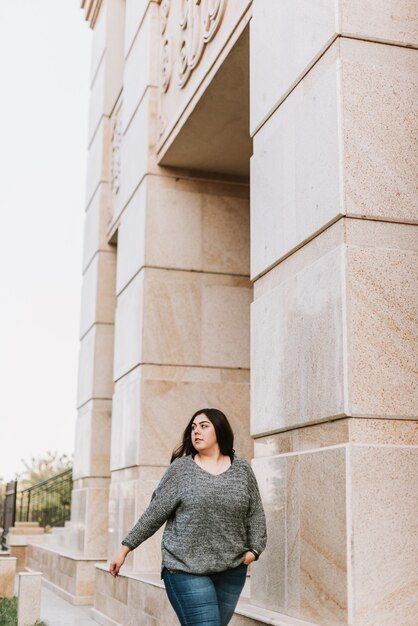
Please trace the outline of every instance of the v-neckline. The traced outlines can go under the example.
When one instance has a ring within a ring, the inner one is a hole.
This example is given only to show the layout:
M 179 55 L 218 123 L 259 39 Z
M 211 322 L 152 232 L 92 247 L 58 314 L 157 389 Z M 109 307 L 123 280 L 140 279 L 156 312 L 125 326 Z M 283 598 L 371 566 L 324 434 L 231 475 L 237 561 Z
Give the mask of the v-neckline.
M 194 457 L 191 457 L 192 461 L 199 470 L 210 476 L 217 477 L 223 476 L 225 474 L 231 469 L 233 463 L 232 459 L 231 462 L 227 469 L 222 472 L 218 474 L 214 474 L 205 469 L 198 464 Z

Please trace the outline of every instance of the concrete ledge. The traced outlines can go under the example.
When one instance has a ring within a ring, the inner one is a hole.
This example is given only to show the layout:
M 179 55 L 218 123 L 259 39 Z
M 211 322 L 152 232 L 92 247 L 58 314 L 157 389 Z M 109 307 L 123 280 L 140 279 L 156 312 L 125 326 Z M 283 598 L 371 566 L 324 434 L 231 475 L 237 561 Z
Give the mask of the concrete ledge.
M 95 566 L 97 559 L 90 557 L 84 557 L 80 554 L 63 550 L 54 546 L 47 546 L 37 543 L 32 543 L 28 545 L 27 569 L 42 571 L 44 584 L 55 593 L 73 605 L 89 605 L 93 604 L 95 588 Z
M 123 577 L 142 582 L 165 590 L 165 587 L 159 572 L 133 572 L 126 568 L 121 572 L 119 573 L 118 578 L 122 578 Z M 95 568 L 105 572 L 109 572 L 109 560 L 104 563 L 100 562 L 95 564 Z
M 42 579 L 42 583 L 45 587 L 53 592 L 57 595 L 73 605 L 77 606 L 92 605 L 94 600 L 94 596 L 76 596 L 65 590 L 53 583 L 49 580 L 43 577 Z
M 94 556 L 94 557 L 83 556 L 83 554 L 78 552 L 73 552 L 60 548 L 62 547 L 45 544 L 41 542 L 31 540 L 28 543 L 29 546 L 33 546 L 35 548 L 39 548 L 44 551 L 51 552 L 65 558 L 77 561 L 105 562 L 107 561 L 101 557 Z
M 272 626 L 319 626 L 319 625 L 282 614 L 252 604 L 248 597 L 241 596 L 230 626 L 236 625 L 243 626 L 254 626 L 265 624 Z M 108 600 L 104 609 L 109 610 L 114 599 L 113 616 L 107 615 L 96 605 L 91 612 L 92 618 L 103 626 L 126 626 L 128 619 L 129 605 L 125 604 L 126 600 L 122 602 L 123 593 L 118 593 L 116 585 L 117 579 L 108 582 L 102 578 L 100 583 L 96 585 L 95 591 L 99 596 L 95 598 L 95 605 L 100 598 L 100 593 L 104 593 Z M 126 570 L 119 575 L 118 579 L 125 579 L 130 591 L 125 597 L 136 593 L 147 594 L 146 588 L 141 591 L 135 585 L 147 585 L 150 589 L 155 588 L 151 595 L 155 600 L 148 603 L 148 607 L 164 606 L 166 598 L 164 586 L 159 573 L 153 572 L 137 573 Z M 155 622 L 164 626 L 164 615 L 157 612 L 151 615 Z M 103 563 L 96 563 L 95 569 L 101 572 L 108 573 L 108 565 Z M 119 617 L 118 612 L 122 615 L 126 609 L 125 616 L 122 623 L 114 620 Z

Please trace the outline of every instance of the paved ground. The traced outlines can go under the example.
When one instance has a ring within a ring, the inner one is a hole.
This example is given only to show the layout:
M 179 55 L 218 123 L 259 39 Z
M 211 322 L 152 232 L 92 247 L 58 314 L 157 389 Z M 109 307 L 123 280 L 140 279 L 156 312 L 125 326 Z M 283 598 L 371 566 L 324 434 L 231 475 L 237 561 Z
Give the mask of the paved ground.
M 86 606 L 74 606 L 69 603 L 48 589 L 43 584 L 42 588 L 41 609 L 41 619 L 49 626 L 98 626 L 98 623 L 90 618 L 90 607 Z

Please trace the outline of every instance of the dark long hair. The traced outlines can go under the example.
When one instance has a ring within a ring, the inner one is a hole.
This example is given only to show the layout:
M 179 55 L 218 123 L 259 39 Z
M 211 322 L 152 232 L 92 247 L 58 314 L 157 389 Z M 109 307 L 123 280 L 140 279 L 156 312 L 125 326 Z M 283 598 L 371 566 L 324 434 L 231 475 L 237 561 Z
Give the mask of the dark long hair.
M 181 444 L 173 451 L 170 463 L 180 457 L 191 454 L 194 457 L 197 451 L 192 444 L 192 439 L 191 437 L 193 420 L 199 415 L 204 414 L 211 422 L 215 429 L 217 442 L 222 454 L 230 457 L 232 462 L 235 453 L 233 446 L 234 434 L 227 418 L 224 413 L 217 409 L 211 408 L 206 408 L 198 411 L 192 416 L 184 432 Z

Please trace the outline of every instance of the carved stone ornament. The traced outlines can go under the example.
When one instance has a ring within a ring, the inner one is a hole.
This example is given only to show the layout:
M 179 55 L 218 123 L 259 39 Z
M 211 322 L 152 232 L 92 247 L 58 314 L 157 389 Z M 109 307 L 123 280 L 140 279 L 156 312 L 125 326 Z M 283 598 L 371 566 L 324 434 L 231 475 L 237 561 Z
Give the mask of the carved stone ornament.
M 166 38 L 163 42 L 162 49 L 161 72 L 161 86 L 162 92 L 166 92 L 169 86 L 171 78 L 172 70 L 171 53 L 171 49 L 170 40 Z
M 212 40 L 218 29 L 222 20 L 226 4 L 226 0 L 181 0 L 182 4 L 181 12 L 180 25 L 181 30 L 183 31 L 177 58 L 177 83 L 180 88 L 184 87 L 189 79 L 192 72 L 197 66 L 201 59 L 206 45 Z
M 162 0 L 160 6 L 160 10 L 159 14 L 160 18 L 160 22 L 161 34 L 163 35 L 165 32 L 167 24 L 168 17 L 170 10 L 170 0 Z
M 171 42 L 165 35 L 166 28 L 170 9 L 170 0 L 161 0 L 159 16 L 160 18 L 160 29 L 162 37 L 161 66 L 161 89 L 164 94 L 169 86 L 171 78 L 172 68 Z
M 116 119 L 113 126 L 111 141 L 111 189 L 113 194 L 116 195 L 120 189 L 121 179 L 121 148 L 123 132 L 122 131 L 122 125 L 120 120 Z
M 160 113 L 158 117 L 158 135 L 161 139 L 166 129 L 167 125 L 167 120 L 165 116 L 161 113 Z

